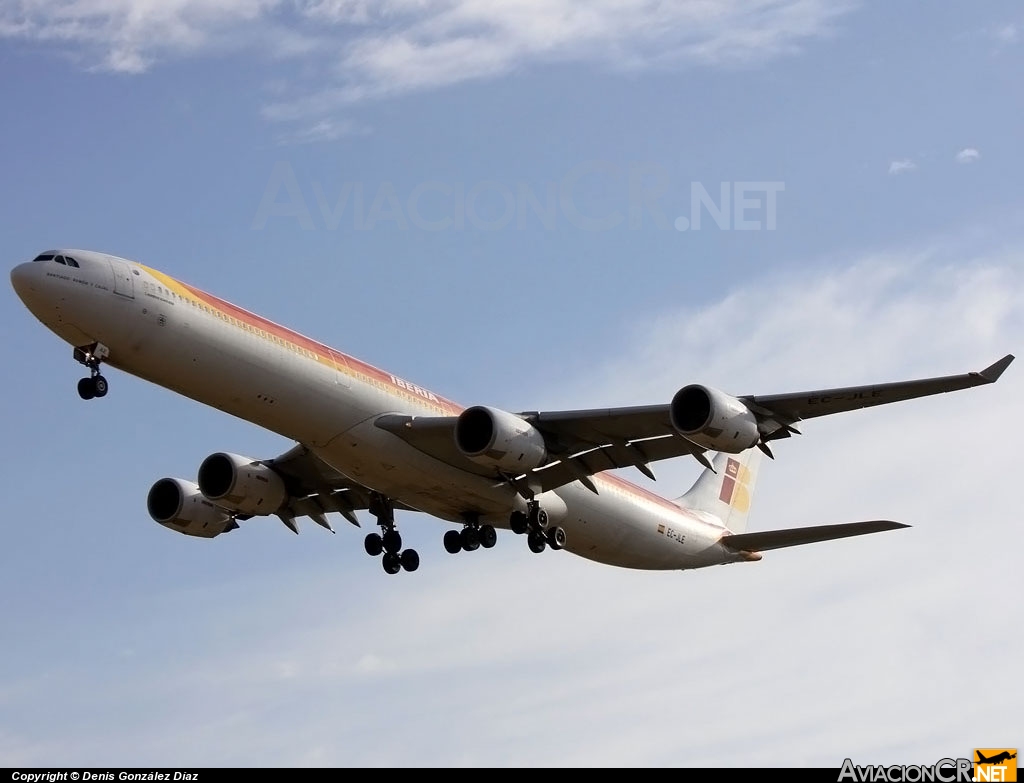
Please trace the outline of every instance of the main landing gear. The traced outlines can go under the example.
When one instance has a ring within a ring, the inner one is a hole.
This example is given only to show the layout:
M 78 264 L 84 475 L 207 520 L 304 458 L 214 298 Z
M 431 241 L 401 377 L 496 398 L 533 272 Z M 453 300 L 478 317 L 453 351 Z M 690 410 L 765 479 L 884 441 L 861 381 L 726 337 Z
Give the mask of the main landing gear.
M 566 543 L 566 535 L 564 529 L 559 526 L 551 526 L 549 516 L 536 500 L 530 500 L 527 505 L 527 513 L 516 511 L 511 514 L 510 521 L 510 526 L 513 532 L 519 535 L 526 534 L 528 546 L 533 553 L 541 553 L 548 547 L 556 551 L 564 548 Z
M 77 385 L 78 394 L 84 400 L 105 397 L 109 388 L 107 380 L 100 373 L 99 367 L 103 359 L 109 355 L 109 350 L 99 342 L 92 345 L 74 348 L 73 356 L 76 360 L 90 369 L 90 377 L 81 379 Z
M 418 553 L 413 549 L 402 550 L 402 538 L 395 526 L 393 506 L 389 499 L 379 494 L 375 493 L 371 499 L 369 510 L 377 519 L 377 523 L 381 528 L 382 533 L 371 533 L 366 536 L 364 542 L 365 551 L 373 558 L 383 553 L 382 564 L 387 574 L 396 574 L 403 569 L 409 572 L 417 570 L 420 561 Z
M 455 554 L 461 551 L 474 551 L 481 547 L 488 549 L 492 548 L 497 542 L 497 532 L 491 524 L 481 524 L 475 515 L 466 515 L 466 521 L 462 531 L 450 530 L 445 533 L 443 540 L 444 547 L 450 554 Z

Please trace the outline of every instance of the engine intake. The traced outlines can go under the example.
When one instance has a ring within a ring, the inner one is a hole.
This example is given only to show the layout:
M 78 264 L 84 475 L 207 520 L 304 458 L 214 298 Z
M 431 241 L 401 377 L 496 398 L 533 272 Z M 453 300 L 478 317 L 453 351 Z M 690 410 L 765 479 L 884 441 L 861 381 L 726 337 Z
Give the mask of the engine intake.
M 687 385 L 675 394 L 670 405 L 670 419 L 674 428 L 690 440 L 710 450 L 737 453 L 756 445 L 761 440 L 756 417 L 741 400 L 711 387 L 699 385 Z
M 540 466 L 547 460 L 547 451 L 543 436 L 535 427 L 520 417 L 502 410 L 483 406 L 475 406 L 463 411 L 458 418 L 454 431 L 455 443 L 460 452 L 473 462 L 507 472 L 524 472 Z
M 266 465 L 247 457 L 229 453 L 216 453 L 206 458 L 200 466 L 198 475 L 199 489 L 206 498 L 220 506 L 240 514 L 253 515 L 264 515 L 276 513 L 285 505 L 289 497 L 283 481 L 279 475 Z
M 184 534 L 198 537 L 211 538 L 233 528 L 236 524 L 226 510 L 217 506 L 204 497 L 196 484 L 181 479 L 171 478 L 161 478 L 151 488 L 147 497 L 147 509 L 152 519 L 165 527 Z

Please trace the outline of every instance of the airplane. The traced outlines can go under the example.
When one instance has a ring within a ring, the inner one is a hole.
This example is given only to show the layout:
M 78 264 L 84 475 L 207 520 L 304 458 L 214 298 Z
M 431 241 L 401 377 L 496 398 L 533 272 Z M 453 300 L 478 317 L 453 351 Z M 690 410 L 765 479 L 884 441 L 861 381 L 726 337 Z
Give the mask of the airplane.
M 1005 761 L 1011 760 L 1015 759 L 1017 754 L 1005 750 L 989 758 L 985 757 L 980 751 L 975 751 L 978 758 L 976 764 L 993 764 L 997 765 Z
M 304 516 L 334 533 L 328 514 L 336 513 L 358 528 L 358 511 L 369 511 L 381 531 L 366 534 L 363 548 L 390 574 L 415 571 L 421 562 L 416 549 L 404 548 L 394 511 L 419 511 L 453 525 L 443 534 L 443 546 L 451 555 L 495 546 L 498 528 L 525 536 L 530 551 L 563 550 L 599 563 L 644 570 L 682 570 L 762 559 L 763 551 L 908 527 L 886 519 L 748 533 L 747 519 L 762 454 L 774 459 L 770 443 L 799 434 L 802 420 L 994 383 L 1015 358 L 1009 354 L 980 372 L 899 382 L 783 394 L 735 396 L 704 384 L 683 385 L 667 404 L 585 410 L 511 412 L 481 404 L 465 408 L 434 392 L 268 320 L 141 263 L 99 252 L 68 249 L 47 251 L 11 270 L 12 287 L 33 315 L 73 348 L 73 357 L 90 371 L 77 385 L 83 400 L 106 397 L 110 386 L 100 370 L 106 364 L 294 440 L 295 446 L 275 458 L 257 459 L 225 451 L 210 455 L 200 464 L 196 481 L 167 477 L 154 482 L 146 498 L 149 515 L 166 529 L 198 538 L 214 538 L 255 517 L 277 516 L 293 533 Z M 653 480 L 652 462 L 684 456 L 695 458 L 704 468 L 689 492 L 672 501 L 624 479 L 618 472 L 631 467 Z

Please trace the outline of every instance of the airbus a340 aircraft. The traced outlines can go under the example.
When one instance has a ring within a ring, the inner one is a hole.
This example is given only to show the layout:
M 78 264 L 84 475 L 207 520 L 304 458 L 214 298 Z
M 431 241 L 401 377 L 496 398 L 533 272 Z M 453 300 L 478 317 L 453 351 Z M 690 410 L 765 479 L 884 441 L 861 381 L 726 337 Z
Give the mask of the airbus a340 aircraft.
M 769 442 L 794 435 L 804 419 L 962 389 L 996 381 L 1013 359 L 1010 354 L 980 372 L 911 381 L 776 395 L 733 396 L 705 385 L 683 386 L 667 404 L 607 409 L 513 413 L 480 404 L 465 409 L 447 399 L 136 262 L 85 250 L 54 250 L 13 268 L 11 282 L 30 312 L 73 348 L 73 357 L 91 373 L 77 384 L 82 399 L 105 397 L 109 384 L 99 371 L 104 363 L 293 439 L 298 445 L 274 459 L 256 459 L 222 451 L 204 459 L 196 481 L 162 477 L 149 490 L 147 505 L 153 519 L 171 531 L 211 539 L 256 516 L 277 515 L 294 533 L 302 516 L 332 531 L 326 513 L 336 512 L 358 527 L 357 510 L 369 510 L 382 531 L 365 536 L 364 547 L 391 574 L 418 568 L 419 554 L 403 545 L 393 517 L 395 509 L 417 510 L 457 525 L 444 532 L 443 543 L 450 554 L 495 546 L 499 526 L 525 535 L 530 550 L 563 549 L 591 560 L 628 568 L 672 570 L 762 559 L 761 551 L 905 527 L 892 521 L 873 521 L 746 533 L 746 522 L 761 452 L 771 456 Z M 706 468 L 691 489 L 675 501 L 664 499 L 607 471 L 633 466 L 652 479 L 652 462 L 685 455 L 695 458 Z

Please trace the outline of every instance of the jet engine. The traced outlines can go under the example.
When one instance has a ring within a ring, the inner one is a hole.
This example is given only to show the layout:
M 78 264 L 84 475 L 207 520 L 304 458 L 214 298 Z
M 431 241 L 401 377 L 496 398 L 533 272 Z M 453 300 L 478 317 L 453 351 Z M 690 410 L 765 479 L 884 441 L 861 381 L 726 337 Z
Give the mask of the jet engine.
M 520 417 L 502 410 L 483 406 L 475 406 L 463 411 L 458 417 L 454 431 L 455 444 L 461 453 L 475 463 L 510 473 L 521 473 L 543 465 L 548 457 L 543 436 L 536 428 Z
M 757 444 L 760 439 L 757 419 L 742 401 L 716 389 L 700 385 L 687 385 L 675 394 L 670 405 L 670 417 L 672 425 L 678 432 L 699 445 L 711 450 L 732 453 L 738 453 Z
M 153 485 L 147 496 L 147 508 L 150 516 L 158 523 L 168 528 L 184 534 L 199 537 L 212 538 L 228 530 L 234 529 L 237 525 L 226 510 L 218 507 L 202 495 L 198 486 L 191 482 L 174 478 L 162 478 Z
M 277 473 L 257 460 L 231 453 L 215 453 L 204 460 L 198 471 L 198 486 L 203 495 L 217 505 L 243 515 L 261 515 L 274 514 L 286 504 L 289 496 L 283 481 Z

